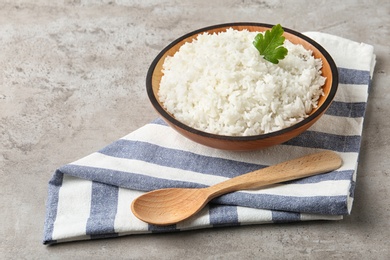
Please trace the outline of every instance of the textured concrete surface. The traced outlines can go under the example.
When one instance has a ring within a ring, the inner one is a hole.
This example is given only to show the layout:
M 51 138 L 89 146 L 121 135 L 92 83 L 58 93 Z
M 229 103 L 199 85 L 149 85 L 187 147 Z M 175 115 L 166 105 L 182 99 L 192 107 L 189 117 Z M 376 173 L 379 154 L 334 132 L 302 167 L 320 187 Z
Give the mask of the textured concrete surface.
M 124 0 L 63 0 L 59 1 L 41 0 L 0 0 L 0 235 L 0 259 L 178 259 L 185 255 L 192 259 L 390 259 L 390 199 L 389 188 L 390 120 L 390 98 L 388 89 L 390 64 L 389 42 L 390 6 L 388 1 L 330 0 L 326 1 L 296 0 L 292 1 L 270 0 L 263 1 L 247 0 L 190 1 Z M 299 31 L 318 31 L 325 32 L 374 45 L 377 61 L 364 129 L 362 152 L 359 167 L 355 202 L 352 214 L 342 221 L 222 228 L 171 234 L 146 235 L 61 244 L 56 246 L 41 245 L 48 180 L 57 167 L 93 152 L 143 125 L 156 117 L 146 96 L 144 81 L 148 67 L 157 53 L 172 40 L 192 30 L 205 26 L 233 21 L 247 21 L 277 23 Z

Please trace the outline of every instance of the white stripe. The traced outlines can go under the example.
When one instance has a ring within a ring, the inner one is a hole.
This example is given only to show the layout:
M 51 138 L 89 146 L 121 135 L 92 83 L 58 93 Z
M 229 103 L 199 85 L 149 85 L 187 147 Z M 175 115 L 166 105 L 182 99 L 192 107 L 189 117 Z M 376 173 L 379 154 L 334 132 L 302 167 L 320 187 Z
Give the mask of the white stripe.
M 143 233 L 148 232 L 148 224 L 142 221 L 135 217 L 130 209 L 130 206 L 133 200 L 144 193 L 142 192 L 120 188 L 119 187 L 118 196 L 118 202 L 117 213 L 115 219 L 114 228 L 115 226 L 115 232 L 119 233 L 123 233 L 129 230 L 134 231 L 131 233 L 136 233 L 138 232 Z
M 53 237 L 54 240 L 58 240 L 70 237 L 82 237 L 86 235 L 86 226 L 88 218 L 90 214 L 91 195 L 92 187 L 92 182 L 90 181 L 66 175 L 64 175 L 62 185 L 59 192 L 59 199 L 58 203 L 57 216 L 54 224 Z
M 353 41 L 336 36 L 323 33 L 313 32 L 305 32 L 304 34 L 316 41 L 326 49 L 332 57 L 338 67 L 352 69 L 369 71 L 372 69 L 371 66 L 373 55 L 373 46 L 367 44 L 355 42 Z
M 350 170 L 356 171 L 358 156 L 360 156 L 356 153 L 338 153 L 342 159 L 343 163 L 342 166 L 337 170 L 341 171 Z
M 349 196 L 347 198 L 347 206 L 348 214 L 351 214 L 352 207 L 354 199 L 353 197 Z
M 192 217 L 176 224 L 176 227 L 181 230 L 190 230 L 196 228 L 208 228 L 213 226 L 210 224 L 209 207 L 207 204 L 202 210 Z
M 313 214 L 309 214 L 301 213 L 300 216 L 301 221 L 321 220 L 342 220 L 343 218 L 343 216 L 341 215 L 325 215 Z
M 246 207 L 237 207 L 238 221 L 240 223 L 249 225 L 250 224 L 268 223 L 272 223 L 272 211 L 269 210 L 257 209 Z
M 309 130 L 314 131 L 337 135 L 346 136 L 355 136 L 353 135 L 359 136 L 361 135 L 364 118 L 350 118 L 331 116 L 324 114 L 320 119 L 309 128 Z M 340 124 L 340 119 L 344 120 L 342 124 Z
M 334 101 L 350 103 L 353 102 L 355 103 L 360 102 L 367 102 L 368 96 L 368 85 L 363 85 L 343 84 L 339 84 L 339 86 L 336 94 L 334 98 Z

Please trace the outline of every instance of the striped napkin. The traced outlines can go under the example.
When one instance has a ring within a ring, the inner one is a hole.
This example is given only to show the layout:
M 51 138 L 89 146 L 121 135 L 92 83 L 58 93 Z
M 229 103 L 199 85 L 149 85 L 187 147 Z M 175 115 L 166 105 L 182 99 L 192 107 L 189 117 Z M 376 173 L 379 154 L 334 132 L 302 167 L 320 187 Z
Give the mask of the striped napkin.
M 334 101 L 324 116 L 307 131 L 286 143 L 259 151 L 241 152 L 224 151 L 206 147 L 193 142 L 183 137 L 169 127 L 160 119 L 146 125 L 97 152 L 57 169 L 49 183 L 46 217 L 44 227 L 44 244 L 146 233 L 180 231 L 212 227 L 316 220 L 338 220 L 351 212 L 364 116 L 375 59 L 372 46 L 317 32 L 308 32 L 307 35 L 322 45 L 333 57 L 338 67 L 340 84 Z M 336 151 L 344 161 L 343 166 L 336 171 L 254 191 L 241 191 L 228 194 L 214 200 L 194 217 L 175 225 L 161 227 L 147 224 L 136 218 L 130 210 L 131 201 L 148 190 L 170 187 L 205 187 L 239 175 L 254 170 L 297 157 L 316 152 L 324 149 Z

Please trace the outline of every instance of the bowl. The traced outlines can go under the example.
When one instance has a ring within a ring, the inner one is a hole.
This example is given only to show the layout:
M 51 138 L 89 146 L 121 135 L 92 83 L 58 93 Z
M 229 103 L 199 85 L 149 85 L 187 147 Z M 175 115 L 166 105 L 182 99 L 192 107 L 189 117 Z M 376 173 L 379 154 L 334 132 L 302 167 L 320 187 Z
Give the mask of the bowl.
M 163 75 L 162 68 L 164 61 L 167 56 L 173 56 L 184 43 L 190 42 L 200 34 L 205 32 L 216 33 L 226 31 L 229 27 L 238 30 L 244 30 L 262 32 L 270 29 L 274 25 L 259 23 L 228 23 L 202 28 L 189 33 L 179 38 L 174 41 L 161 51 L 153 61 L 147 73 L 146 83 L 147 93 L 152 105 L 168 125 L 187 138 L 193 141 L 203 145 L 219 149 L 228 150 L 237 150 L 241 151 L 261 149 L 283 143 L 297 136 L 306 130 L 316 122 L 324 113 L 332 102 L 338 87 L 338 73 L 337 68 L 333 60 L 326 50 L 312 39 L 300 33 L 284 27 L 284 32 L 283 36 L 294 44 L 300 44 L 306 49 L 311 50 L 315 58 L 320 58 L 322 61 L 322 76 L 327 78 L 323 88 L 324 95 L 320 97 L 317 108 L 313 109 L 309 115 L 301 121 L 289 127 L 276 131 L 264 134 L 249 136 L 232 136 L 212 134 L 195 129 L 179 121 L 171 114 L 166 110 L 159 99 L 158 94 L 160 82 Z

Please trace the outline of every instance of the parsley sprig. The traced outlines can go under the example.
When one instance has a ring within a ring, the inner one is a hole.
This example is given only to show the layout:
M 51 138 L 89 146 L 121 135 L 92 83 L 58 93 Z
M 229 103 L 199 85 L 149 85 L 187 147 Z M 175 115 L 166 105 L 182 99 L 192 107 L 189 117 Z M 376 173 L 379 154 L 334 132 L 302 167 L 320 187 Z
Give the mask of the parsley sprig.
M 272 30 L 268 30 L 263 34 L 261 33 L 257 34 L 253 42 L 253 44 L 265 60 L 269 61 L 275 64 L 279 64 L 279 60 L 283 59 L 287 55 L 288 51 L 283 45 L 285 37 L 281 35 L 285 32 L 284 31 L 281 25 L 277 24 L 270 29 Z

